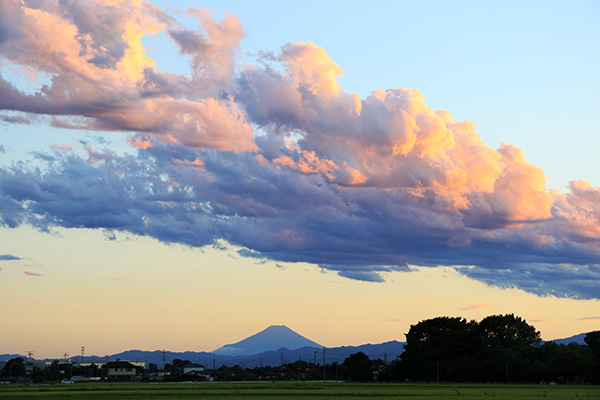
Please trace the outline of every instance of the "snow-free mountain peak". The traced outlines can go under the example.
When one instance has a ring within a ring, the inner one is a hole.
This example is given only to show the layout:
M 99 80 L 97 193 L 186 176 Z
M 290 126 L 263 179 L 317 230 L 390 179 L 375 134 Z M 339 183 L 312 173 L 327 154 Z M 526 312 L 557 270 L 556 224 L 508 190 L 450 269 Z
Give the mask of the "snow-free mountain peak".
M 286 348 L 290 350 L 294 350 L 304 347 L 322 347 L 321 345 L 304 337 L 283 325 L 273 325 L 251 336 L 236 343 L 226 345 L 212 352 L 218 355 L 226 355 L 233 356 L 258 354 L 263 352 L 277 350 L 281 348 Z

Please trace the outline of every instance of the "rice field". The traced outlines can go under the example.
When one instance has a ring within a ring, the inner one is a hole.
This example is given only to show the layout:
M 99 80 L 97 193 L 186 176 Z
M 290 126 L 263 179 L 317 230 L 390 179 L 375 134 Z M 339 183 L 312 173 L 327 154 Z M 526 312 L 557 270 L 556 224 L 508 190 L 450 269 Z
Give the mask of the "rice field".
M 292 400 L 297 399 L 330 400 L 350 398 L 363 399 L 410 399 L 421 400 L 455 398 L 474 399 L 488 399 L 492 397 L 503 399 L 600 399 L 600 386 L 584 385 L 580 386 L 568 385 L 543 385 L 429 384 L 402 384 L 319 382 L 242 382 L 238 383 L 224 382 L 200 383 L 99 383 L 88 383 L 37 385 L 22 385 L 12 384 L 0 385 L 0 400 L 15 399 L 77 399 L 98 400 L 121 399 L 159 399 L 163 400 L 180 399 L 268 399 L 272 400 L 285 399 Z

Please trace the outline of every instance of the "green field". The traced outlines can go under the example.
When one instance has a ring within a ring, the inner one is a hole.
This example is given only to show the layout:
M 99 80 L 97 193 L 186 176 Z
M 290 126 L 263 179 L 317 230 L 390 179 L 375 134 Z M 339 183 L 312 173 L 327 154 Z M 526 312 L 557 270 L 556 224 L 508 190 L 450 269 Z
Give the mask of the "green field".
M 235 399 L 239 398 L 254 399 L 327 399 L 331 400 L 346 398 L 371 399 L 402 398 L 423 400 L 449 398 L 486 399 L 493 397 L 504 399 L 531 399 L 542 398 L 559 399 L 600 398 L 600 386 L 533 385 L 437 384 L 371 384 L 306 382 L 244 383 L 218 383 L 182 383 L 178 384 L 146 383 L 127 384 L 89 383 L 42 385 L 0 385 L 0 400 L 11 399 L 82 399 L 97 400 L 120 399 L 159 399 L 163 400 L 180 399 Z

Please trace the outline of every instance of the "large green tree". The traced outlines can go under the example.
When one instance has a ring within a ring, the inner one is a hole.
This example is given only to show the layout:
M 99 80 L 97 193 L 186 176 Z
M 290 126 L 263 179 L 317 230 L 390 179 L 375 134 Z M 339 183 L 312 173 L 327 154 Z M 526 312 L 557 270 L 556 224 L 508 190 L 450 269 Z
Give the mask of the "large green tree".
M 540 332 L 520 317 L 510 314 L 496 315 L 489 316 L 480 321 L 478 326 L 483 343 L 486 347 L 495 348 L 522 348 L 537 344 L 541 341 Z
M 596 376 L 595 380 L 600 382 L 600 331 L 594 331 L 586 334 L 584 340 L 587 346 L 591 351 L 593 355 L 593 359 L 595 360 L 596 364 L 596 371 L 595 376 Z
M 594 331 L 587 333 L 584 339 L 585 342 L 590 349 L 594 355 L 594 357 L 599 364 L 600 364 L 600 331 Z
M 405 350 L 401 357 L 404 364 L 404 371 L 407 378 L 414 379 L 437 380 L 438 376 L 442 380 L 466 379 L 471 376 L 475 367 L 473 363 L 474 356 L 480 349 L 480 341 L 477 335 L 476 322 L 457 317 L 437 317 L 432 319 L 424 320 L 412 326 L 406 336 Z
M 26 375 L 26 371 L 25 360 L 20 357 L 16 357 L 18 358 L 13 358 L 7 361 L 3 368 L 2 367 L 1 373 L 2 377 L 23 377 Z
M 349 355 L 342 364 L 343 370 L 347 376 L 348 379 L 354 381 L 369 381 L 373 380 L 373 363 L 365 353 L 361 352 L 357 352 Z

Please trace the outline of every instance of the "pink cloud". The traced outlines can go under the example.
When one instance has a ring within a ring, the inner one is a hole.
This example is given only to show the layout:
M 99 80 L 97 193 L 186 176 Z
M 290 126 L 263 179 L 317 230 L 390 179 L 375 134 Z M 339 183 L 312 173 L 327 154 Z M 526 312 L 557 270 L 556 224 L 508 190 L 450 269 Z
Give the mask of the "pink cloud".
M 193 61 L 194 72 L 192 77 L 163 74 L 155 70 L 155 62 L 146 55 L 141 39 L 143 35 L 156 33 L 169 27 L 175 21 L 155 7 L 144 3 L 122 2 L 116 7 L 107 7 L 102 2 L 72 3 L 58 7 L 50 4 L 40 10 L 15 1 L 9 1 L 2 9 L 13 18 L 9 27 L 20 33 L 6 36 L 2 54 L 11 63 L 30 68 L 38 74 L 52 74 L 52 85 L 41 87 L 36 95 L 27 95 L 18 91 L 8 82 L 0 80 L 3 92 L 0 107 L 10 110 L 52 115 L 54 126 L 75 129 L 95 129 L 153 133 L 159 135 L 171 135 L 187 146 L 240 152 L 256 150 L 251 129 L 237 105 L 229 99 L 213 98 L 232 82 L 237 45 L 244 33 L 236 17 L 228 15 L 219 23 L 205 11 L 190 10 L 190 14 L 198 18 L 206 35 L 193 31 L 178 36 L 177 31 L 169 30 L 181 46 L 183 53 L 194 54 Z
M 24 275 L 33 276 L 42 276 L 42 274 L 32 272 L 28 271 L 23 272 L 26 274 Z
M 472 311 L 477 310 L 490 308 L 490 304 L 475 304 L 461 309 L 461 310 L 465 310 Z

